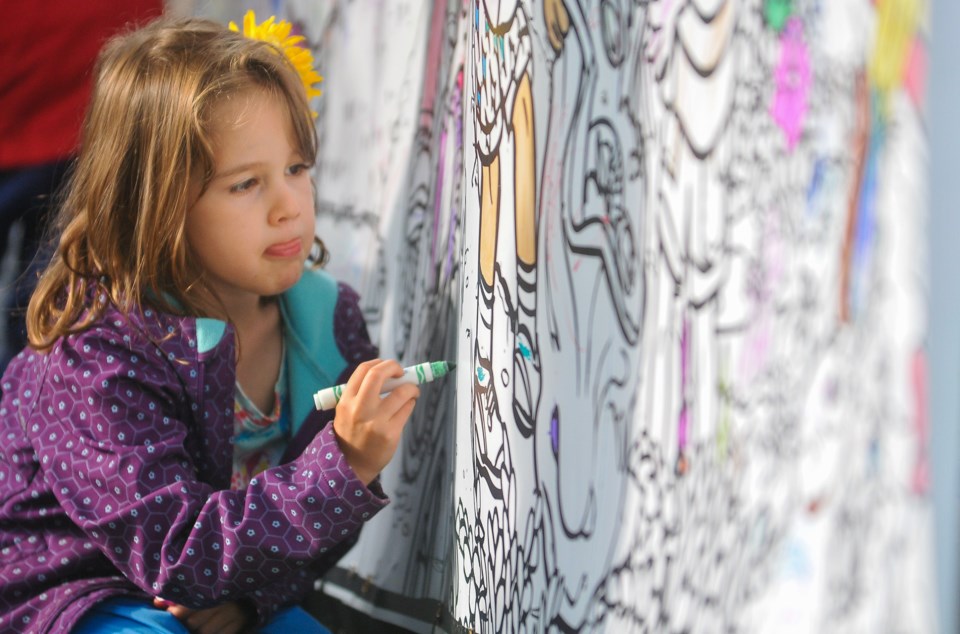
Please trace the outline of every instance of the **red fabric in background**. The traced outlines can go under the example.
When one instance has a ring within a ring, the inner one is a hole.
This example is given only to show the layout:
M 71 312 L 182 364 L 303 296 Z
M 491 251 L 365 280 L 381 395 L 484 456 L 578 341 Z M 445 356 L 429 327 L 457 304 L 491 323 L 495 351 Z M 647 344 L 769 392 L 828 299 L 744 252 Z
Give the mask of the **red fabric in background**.
M 90 96 L 92 69 L 98 52 L 108 37 L 121 30 L 130 22 L 143 23 L 162 14 L 163 0 L 56 0 L 6 0 L 0 19 L 0 169 L 4 169 L 48 163 L 69 157 L 76 150 L 81 122 Z

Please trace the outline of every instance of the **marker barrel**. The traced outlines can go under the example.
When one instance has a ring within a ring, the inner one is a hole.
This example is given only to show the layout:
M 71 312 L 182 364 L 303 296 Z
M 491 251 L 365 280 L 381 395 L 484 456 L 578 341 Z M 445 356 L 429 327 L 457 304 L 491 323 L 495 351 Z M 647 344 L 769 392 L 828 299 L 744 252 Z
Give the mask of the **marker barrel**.
M 438 379 L 447 374 L 456 366 L 452 362 L 442 361 L 427 362 L 405 368 L 402 376 L 388 379 L 383 384 L 381 394 L 387 394 L 401 385 L 406 384 L 420 385 Z M 321 390 L 314 394 L 315 409 L 322 410 L 334 409 L 340 399 L 346 384 L 342 384 Z

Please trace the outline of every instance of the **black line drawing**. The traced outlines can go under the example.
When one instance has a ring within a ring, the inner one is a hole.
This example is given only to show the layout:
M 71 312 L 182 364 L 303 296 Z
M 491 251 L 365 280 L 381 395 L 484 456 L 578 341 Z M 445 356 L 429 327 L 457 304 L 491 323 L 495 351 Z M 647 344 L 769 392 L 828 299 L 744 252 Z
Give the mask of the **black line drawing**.
M 320 124 L 332 140 L 346 121 L 373 146 L 356 166 L 349 149 L 327 148 L 318 169 L 321 230 L 336 232 L 363 257 L 340 270 L 362 291 L 372 331 L 388 352 L 410 362 L 456 355 L 458 375 L 423 401 L 384 484 L 395 500 L 342 565 L 372 590 L 343 590 L 335 595 L 421 631 L 799 632 L 932 630 L 929 502 L 926 497 L 924 379 L 924 127 L 914 64 L 926 41 L 920 0 L 413 0 L 367 4 L 339 2 L 303 20 L 331 67 L 354 69 L 366 49 L 375 59 L 353 73 L 357 86 L 329 84 Z M 376 590 L 438 606 L 430 615 L 384 604 Z

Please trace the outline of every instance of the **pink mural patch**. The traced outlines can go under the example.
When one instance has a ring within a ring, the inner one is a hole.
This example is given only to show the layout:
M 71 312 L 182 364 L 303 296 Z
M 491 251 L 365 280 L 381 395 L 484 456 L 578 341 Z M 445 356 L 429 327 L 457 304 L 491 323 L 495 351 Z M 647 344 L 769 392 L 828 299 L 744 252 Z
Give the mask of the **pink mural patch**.
M 926 358 L 922 348 L 915 352 L 912 362 L 912 379 L 915 398 L 914 425 L 916 436 L 916 454 L 912 477 L 912 491 L 919 496 L 925 495 L 929 491 L 931 473 L 927 452 L 929 440 L 928 380 Z
M 926 88 L 927 64 L 928 66 L 926 46 L 920 37 L 915 37 L 904 70 L 904 85 L 914 105 L 919 108 L 923 106 Z
M 788 150 L 793 150 L 800 138 L 808 106 L 808 99 L 811 83 L 811 77 L 808 50 L 803 38 L 803 25 L 799 18 L 793 17 L 788 20 L 781 36 L 781 46 L 780 59 L 774 73 L 775 92 L 770 114 L 784 133 Z

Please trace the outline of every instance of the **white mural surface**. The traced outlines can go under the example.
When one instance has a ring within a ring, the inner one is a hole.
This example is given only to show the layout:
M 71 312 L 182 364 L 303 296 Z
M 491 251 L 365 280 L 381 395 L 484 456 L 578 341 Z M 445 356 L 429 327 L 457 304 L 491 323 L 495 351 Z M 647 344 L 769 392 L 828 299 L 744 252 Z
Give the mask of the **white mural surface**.
M 490 632 L 934 632 L 926 407 L 926 144 L 923 114 L 927 6 L 920 0 L 334 0 L 322 4 L 292 0 L 273 4 L 308 36 L 326 79 L 319 102 L 318 231 L 332 252 L 331 271 L 356 287 L 380 352 L 408 364 L 444 358 L 458 362 L 456 376 L 426 387 L 397 457 L 382 477 L 392 500 L 322 589 L 360 609 L 411 629 Z

